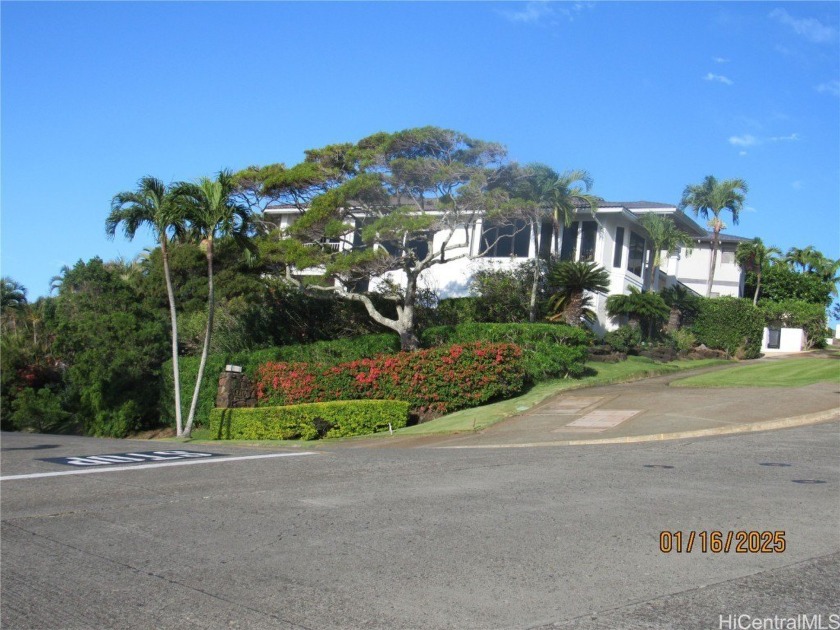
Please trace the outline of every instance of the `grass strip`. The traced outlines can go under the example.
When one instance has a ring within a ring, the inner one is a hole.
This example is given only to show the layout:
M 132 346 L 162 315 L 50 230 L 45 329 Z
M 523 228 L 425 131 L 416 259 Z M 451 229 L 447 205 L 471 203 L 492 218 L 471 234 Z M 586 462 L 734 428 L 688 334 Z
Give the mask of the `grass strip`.
M 759 364 L 738 366 L 723 372 L 714 372 L 692 376 L 672 382 L 671 387 L 699 387 L 717 388 L 740 387 L 801 387 L 827 381 L 840 381 L 840 360 L 809 358 L 797 358 L 795 359 L 779 359 Z

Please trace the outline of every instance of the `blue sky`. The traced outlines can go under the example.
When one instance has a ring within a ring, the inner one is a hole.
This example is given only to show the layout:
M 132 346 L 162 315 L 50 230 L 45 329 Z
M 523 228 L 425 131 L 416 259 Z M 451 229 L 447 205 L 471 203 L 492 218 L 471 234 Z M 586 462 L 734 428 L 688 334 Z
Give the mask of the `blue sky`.
M 226 168 L 302 160 L 304 149 L 359 139 L 371 133 L 427 125 L 447 127 L 506 145 L 513 160 L 545 162 L 559 170 L 587 169 L 594 179 L 593 192 L 609 200 L 646 200 L 677 203 L 685 186 L 709 176 L 746 179 L 750 187 L 746 211 L 730 232 L 784 248 L 813 245 L 831 258 L 840 258 L 840 4 L 835 2 L 451 3 L 96 2 L 82 3 L 2 2 L 2 206 L 0 242 L 2 273 L 25 284 L 31 299 L 48 293 L 50 278 L 79 259 L 133 257 L 151 242 L 145 234 L 131 242 L 105 239 L 104 222 L 112 195 L 131 188 L 146 173 L 168 181 L 193 179 Z

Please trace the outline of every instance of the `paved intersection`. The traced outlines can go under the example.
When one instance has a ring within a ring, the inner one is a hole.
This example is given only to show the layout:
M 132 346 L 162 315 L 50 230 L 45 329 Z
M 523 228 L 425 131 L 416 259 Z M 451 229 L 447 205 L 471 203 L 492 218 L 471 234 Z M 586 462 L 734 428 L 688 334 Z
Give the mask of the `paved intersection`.
M 2 482 L 2 624 L 4 628 L 676 628 L 718 628 L 720 614 L 830 614 L 837 611 L 840 576 L 840 509 L 839 422 L 794 429 L 706 439 L 574 447 L 497 449 L 324 449 L 314 456 L 254 459 Z M 159 450 L 161 444 L 3 433 L 2 476 L 60 470 L 41 458 Z M 659 548 L 661 531 L 784 531 L 787 543 L 784 553 L 662 553 Z M 177 447 L 244 457 L 267 451 L 221 445 Z

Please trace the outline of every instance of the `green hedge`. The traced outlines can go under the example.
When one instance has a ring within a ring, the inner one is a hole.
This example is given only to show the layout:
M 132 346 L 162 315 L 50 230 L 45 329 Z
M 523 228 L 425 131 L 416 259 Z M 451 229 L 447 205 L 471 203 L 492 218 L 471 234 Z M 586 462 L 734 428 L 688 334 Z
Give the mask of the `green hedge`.
M 764 315 L 750 300 L 730 297 L 707 298 L 700 301 L 697 316 L 691 330 L 695 334 L 698 343 L 703 344 L 710 348 L 723 350 L 737 358 L 750 359 L 760 356 L 764 324 Z
M 259 365 L 273 361 L 296 362 L 315 362 L 332 364 L 374 357 L 381 354 L 391 354 L 400 350 L 399 336 L 392 334 L 373 334 L 352 338 L 276 347 L 224 355 L 210 355 L 207 361 L 196 413 L 196 425 L 205 426 L 215 405 L 219 375 L 227 364 L 241 365 L 246 374 L 253 378 Z M 198 371 L 200 357 L 180 357 L 179 364 L 181 379 L 182 417 L 186 420 Z M 174 426 L 174 390 L 171 358 L 161 369 L 161 421 Z
M 591 334 L 579 328 L 559 324 L 466 323 L 454 326 L 441 326 L 428 329 L 422 333 L 421 340 L 425 347 L 480 341 L 499 343 L 512 343 L 522 348 L 526 373 L 529 379 L 534 382 L 550 378 L 583 376 L 588 347 L 592 341 Z
M 319 437 L 344 437 L 369 434 L 389 429 L 389 423 L 394 429 L 404 427 L 407 423 L 409 403 L 401 401 L 373 400 L 360 400 L 317 403 L 275 407 L 213 409 L 210 415 L 210 430 L 215 439 L 315 439 Z

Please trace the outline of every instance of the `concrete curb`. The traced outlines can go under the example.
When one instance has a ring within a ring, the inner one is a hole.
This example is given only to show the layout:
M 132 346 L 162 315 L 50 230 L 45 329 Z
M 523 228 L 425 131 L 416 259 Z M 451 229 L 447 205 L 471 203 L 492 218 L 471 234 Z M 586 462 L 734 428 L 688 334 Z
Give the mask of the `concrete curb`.
M 633 436 L 583 440 L 567 440 L 511 444 L 444 446 L 432 447 L 444 449 L 491 449 L 514 448 L 528 448 L 554 446 L 566 446 L 639 443 L 704 437 L 721 436 L 798 427 L 816 424 L 840 418 L 840 409 L 833 409 L 796 417 L 792 417 L 698 430 Z

